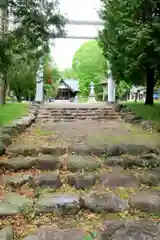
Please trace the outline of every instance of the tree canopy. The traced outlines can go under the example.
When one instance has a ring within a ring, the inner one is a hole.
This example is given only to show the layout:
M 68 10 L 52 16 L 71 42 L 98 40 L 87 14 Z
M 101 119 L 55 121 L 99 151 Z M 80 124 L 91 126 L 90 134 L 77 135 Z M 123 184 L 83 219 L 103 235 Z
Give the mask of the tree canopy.
M 61 76 L 62 78 L 73 79 L 77 79 L 77 75 L 73 68 L 68 68 L 62 71 L 61 72 Z
M 153 91 L 156 80 L 159 75 L 160 63 L 159 61 L 160 57 L 160 10 L 160 4 L 158 0 L 138 0 L 134 1 L 118 0 L 101 0 L 102 4 L 102 8 L 100 14 L 101 17 L 104 22 L 104 29 L 100 33 L 100 39 L 99 43 L 103 51 L 105 58 L 109 59 L 111 65 L 113 77 L 118 81 L 124 80 L 127 82 L 131 82 L 135 85 L 141 84 L 147 84 L 147 89 L 146 104 L 153 104 Z
M 53 97 L 55 96 L 57 91 L 60 78 L 60 72 L 54 60 L 51 56 L 51 54 L 47 53 L 49 54 L 45 54 L 44 61 L 44 89 L 46 93 L 47 97 Z
M 101 79 L 102 80 L 104 80 L 106 71 L 107 71 L 106 66 L 106 62 L 101 50 L 96 40 L 92 40 L 94 41 L 89 41 L 85 43 L 78 49 L 73 58 L 72 64 L 72 68 L 75 73 L 77 78 L 79 79 L 79 83 L 82 96 L 88 96 L 90 83 L 93 81 L 95 85 L 95 91 L 97 96 L 102 93 Z
M 25 81 L 22 74 L 27 71 L 34 66 L 34 80 L 36 75 L 36 71 L 38 67 L 40 58 L 44 57 L 45 54 L 49 52 L 49 43 L 50 39 L 54 39 L 58 36 L 64 35 L 64 27 L 66 20 L 62 15 L 59 10 L 58 1 L 54 0 L 50 1 L 51 0 L 8 0 L 8 4 L 7 9 L 4 10 L 3 17 L 6 20 L 9 14 L 9 23 L 8 30 L 3 32 L 3 38 L 0 39 L 0 74 L 1 72 L 0 86 L 4 85 L 4 90 L 6 90 L 8 84 L 11 84 L 12 89 L 14 85 L 14 92 L 15 90 L 15 85 L 18 80 L 15 81 L 14 79 L 18 79 L 17 74 L 21 75 L 21 79 L 23 78 L 23 82 L 26 81 L 31 85 L 33 84 L 30 82 L 31 78 L 26 77 Z M 0 104 L 3 103 L 2 94 L 0 94 Z M 7 26 L 6 21 L 3 21 L 3 28 Z M 8 79 L 8 71 L 9 73 L 10 79 Z M 21 81 L 21 84 L 24 86 Z

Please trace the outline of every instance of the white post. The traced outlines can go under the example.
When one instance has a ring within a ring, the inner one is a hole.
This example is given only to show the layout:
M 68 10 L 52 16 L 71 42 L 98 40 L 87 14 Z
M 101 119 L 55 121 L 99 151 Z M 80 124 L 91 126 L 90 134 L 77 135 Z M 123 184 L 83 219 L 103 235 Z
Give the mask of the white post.
M 108 69 L 109 67 L 108 74 L 108 102 L 110 103 L 114 103 L 115 101 L 115 82 L 113 78 L 112 77 L 110 66 L 108 63 Z
M 36 94 L 35 101 L 38 102 L 42 102 L 43 100 L 43 63 L 42 58 L 40 61 L 39 68 L 37 72 L 36 83 Z

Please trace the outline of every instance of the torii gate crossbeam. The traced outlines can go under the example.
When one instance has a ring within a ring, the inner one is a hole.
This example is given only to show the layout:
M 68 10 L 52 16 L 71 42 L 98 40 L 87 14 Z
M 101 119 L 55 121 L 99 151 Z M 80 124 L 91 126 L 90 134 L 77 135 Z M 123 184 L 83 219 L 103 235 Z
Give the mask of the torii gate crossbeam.
M 98 37 L 94 36 L 96 37 L 93 36 L 75 36 L 67 35 L 63 37 L 57 37 L 57 39 L 86 39 L 90 40 L 91 39 L 95 39 L 99 37 L 97 36 Z
M 102 26 L 105 24 L 101 21 L 89 21 L 85 20 L 87 21 L 73 20 L 68 20 L 66 24 L 67 25 L 85 25 L 98 26 Z

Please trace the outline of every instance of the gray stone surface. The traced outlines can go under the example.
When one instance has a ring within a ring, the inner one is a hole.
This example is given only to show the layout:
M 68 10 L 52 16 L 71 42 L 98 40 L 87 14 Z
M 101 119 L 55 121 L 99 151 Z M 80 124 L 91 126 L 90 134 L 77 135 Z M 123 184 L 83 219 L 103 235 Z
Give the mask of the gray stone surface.
M 47 226 L 43 227 L 40 227 L 42 228 L 38 229 L 37 233 L 36 233 L 33 235 L 28 236 L 23 239 L 24 240 L 81 240 L 85 239 L 85 235 L 86 236 L 82 230 L 76 228 L 66 229 L 55 229 L 51 226 L 52 227 Z
M 10 145 L 12 142 L 11 140 L 11 136 L 8 134 L 3 134 L 1 135 L 0 133 L 0 141 L 6 146 Z
M 154 154 L 150 153 L 148 154 L 147 154 L 139 156 L 128 155 L 120 156 L 111 156 L 104 159 L 104 164 L 108 166 L 121 166 L 125 168 L 132 168 L 133 166 L 144 167 L 154 167 L 159 165 L 160 163 L 160 158 Z
M 101 174 L 100 177 L 100 182 L 102 185 L 113 189 L 119 187 L 136 187 L 140 185 L 140 181 L 133 175 L 129 173 L 125 172 L 120 168 L 113 168 L 111 172 L 106 172 Z
M 50 188 L 56 188 L 56 189 L 61 187 L 62 185 L 61 178 L 60 180 L 60 175 L 58 173 L 54 172 L 46 172 L 48 173 L 43 173 L 37 176 L 33 179 L 30 181 L 30 185 L 33 187 Z
M 5 195 L 4 193 L 3 199 L 4 200 L 0 201 L 0 216 L 10 216 L 15 215 L 23 211 L 28 211 L 32 208 L 33 204 L 33 200 L 21 195 L 14 193 L 6 193 Z
M 14 232 L 12 226 L 8 225 L 9 226 L 5 226 L 1 231 L 0 229 L 0 240 L 13 240 L 14 238 Z
M 17 205 L 8 203 L 3 201 L 0 201 L 0 217 L 9 216 L 17 215 L 20 211 L 19 212 L 19 207 Z
M 25 157 L 25 158 L 22 156 L 15 158 L 3 161 L 4 160 L 0 161 L 0 168 L 4 168 L 5 169 L 18 171 L 19 170 L 25 169 L 29 169 L 33 167 L 35 163 L 36 159 L 33 157 Z
M 15 146 L 17 147 L 10 147 L 8 150 L 8 154 L 11 156 L 18 156 L 20 155 L 25 157 L 28 156 L 35 156 L 39 153 L 39 149 L 35 147 L 19 146 Z
M 81 203 L 85 208 L 89 209 L 94 212 L 102 213 L 107 212 L 121 212 L 129 209 L 128 201 L 122 199 L 111 192 L 101 192 L 103 193 L 96 191 L 98 192 L 92 192 L 82 197 L 81 198 Z
M 13 137 L 17 136 L 18 134 L 17 130 L 12 126 L 4 126 L 6 127 L 2 128 L 1 132 L 2 130 L 2 134 L 7 134 Z
M 31 175 L 18 174 L 13 176 L 8 176 L 4 178 L 5 185 L 7 186 L 11 186 L 15 188 L 18 187 L 20 187 L 26 183 L 33 178 Z
M 4 154 L 5 152 L 5 147 L 4 143 L 0 140 L 0 156 Z
M 97 239 L 100 240 L 159 240 L 160 238 L 160 223 L 152 221 L 143 220 L 135 221 L 127 220 L 129 221 L 122 220 L 119 220 L 115 221 L 109 221 L 105 222 L 105 223 L 102 229 L 103 229 L 99 238 Z
M 42 155 L 37 158 L 36 164 L 36 168 L 44 170 L 56 170 L 60 168 L 61 164 L 61 163 L 58 157 L 56 156 L 45 154 L 47 155 Z
M 66 148 L 65 147 L 53 146 L 43 146 L 40 148 L 40 152 L 43 154 L 45 154 L 60 156 L 64 154 L 65 154 L 66 150 Z
M 142 183 L 145 184 L 152 186 L 152 185 L 155 186 L 159 186 L 160 184 L 160 168 L 154 168 L 156 169 L 148 170 L 144 171 L 138 174 L 139 177 Z
M 91 174 L 83 174 L 77 173 L 74 173 L 70 174 L 67 178 L 67 183 L 71 185 L 72 186 L 73 186 L 78 189 L 86 189 L 91 187 L 95 185 L 96 181 L 96 176 Z
M 77 213 L 79 211 L 80 207 L 79 196 L 72 194 L 66 194 L 55 193 L 51 194 L 45 194 L 38 199 L 35 204 L 35 211 L 41 213 L 49 213 L 54 212 L 63 215 L 73 215 Z
M 151 213 L 158 215 L 160 215 L 160 191 L 153 191 L 149 190 L 151 191 L 141 191 L 136 194 L 130 198 L 130 199 L 129 203 L 131 207 L 136 209 L 139 210 L 146 212 Z
M 123 144 L 103 144 L 103 146 L 99 146 L 95 147 L 85 146 L 85 144 L 74 144 L 73 146 L 69 147 L 69 152 L 71 152 L 82 155 L 86 155 L 93 154 L 97 156 L 101 156 L 104 154 L 108 155 L 109 156 L 118 156 L 124 154 L 138 155 L 139 154 L 147 154 L 155 150 L 155 149 L 149 147 L 149 146 L 137 144 L 130 144 L 124 143 L 126 144 L 121 143 Z
M 101 163 L 95 159 L 93 159 L 89 157 L 85 157 L 73 155 L 70 155 L 68 158 L 67 162 L 67 166 L 69 170 L 73 171 L 71 172 L 81 171 L 82 169 L 86 171 L 94 171 L 98 169 L 99 167 L 100 169 Z
M 147 154 L 153 151 L 154 151 L 154 149 L 149 147 L 149 146 L 137 144 L 136 143 L 134 144 L 114 144 L 106 146 L 106 152 L 108 155 L 109 156 L 115 156 L 125 154 L 135 155 L 142 154 Z

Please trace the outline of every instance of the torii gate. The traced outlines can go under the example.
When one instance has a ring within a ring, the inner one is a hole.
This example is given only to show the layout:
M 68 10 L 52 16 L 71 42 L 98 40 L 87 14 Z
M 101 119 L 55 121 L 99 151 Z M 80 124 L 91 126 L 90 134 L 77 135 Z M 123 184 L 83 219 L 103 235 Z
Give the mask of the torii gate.
M 106 80 L 108 84 L 107 83 L 108 93 L 108 103 L 114 103 L 115 101 L 115 82 L 113 78 L 112 77 L 111 68 L 109 62 L 108 63 L 108 79 Z M 103 26 L 103 22 L 101 21 L 83 21 L 73 20 L 69 20 L 66 25 L 84 25 L 99 26 Z M 36 100 L 37 102 L 41 102 L 43 98 L 42 96 L 43 90 L 42 92 L 43 86 L 42 80 L 38 79 L 41 77 L 38 75 L 43 75 L 41 74 L 37 74 L 36 89 Z M 61 37 L 59 38 L 80 39 L 96 39 L 96 36 L 82 36 L 66 35 L 65 37 Z M 43 71 L 39 69 L 38 72 Z M 42 65 L 40 64 L 41 65 L 40 68 L 42 68 Z

